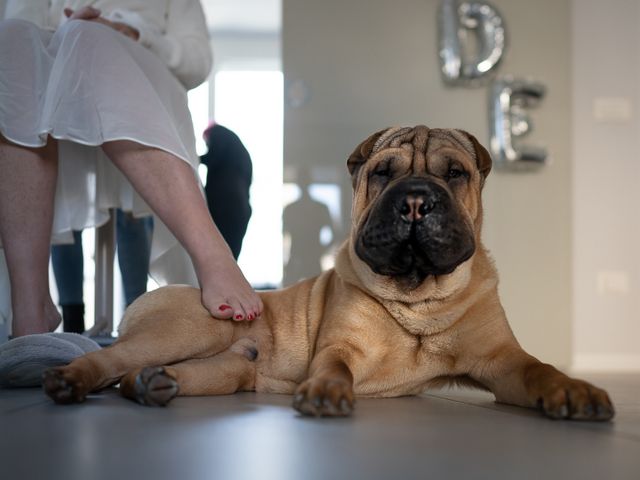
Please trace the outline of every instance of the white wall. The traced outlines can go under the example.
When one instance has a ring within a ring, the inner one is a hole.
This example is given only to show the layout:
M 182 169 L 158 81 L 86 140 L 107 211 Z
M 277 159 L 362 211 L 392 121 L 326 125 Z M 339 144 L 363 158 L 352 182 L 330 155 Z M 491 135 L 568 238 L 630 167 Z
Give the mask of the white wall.
M 640 369 L 640 66 L 640 3 L 635 0 L 573 0 L 572 5 L 573 77 L 574 221 L 573 249 L 574 321 L 574 350 L 576 367 L 589 370 L 616 369 Z M 604 117 L 596 118 L 594 108 L 601 104 L 616 108 Z
M 445 88 L 440 79 L 437 48 L 437 0 L 353 0 L 346 2 L 339 0 L 283 0 L 283 64 L 286 81 L 301 79 L 309 86 L 309 103 L 299 108 L 285 107 L 285 168 L 301 164 L 333 170 L 341 181 L 345 200 L 350 198 L 345 160 L 357 143 L 376 130 L 390 125 L 423 123 L 433 127 L 460 127 L 476 134 L 486 146 L 488 139 L 488 111 L 487 88 Z M 523 346 L 536 356 L 566 367 L 571 361 L 571 216 L 570 33 L 569 0 L 493 0 L 506 21 L 510 47 L 500 72 L 538 79 L 549 87 L 548 97 L 533 114 L 536 126 L 530 142 L 547 145 L 555 161 L 538 174 L 519 175 L 493 172 L 485 189 L 486 219 L 484 239 L 494 255 L 501 274 L 501 295 L 512 325 Z M 347 219 L 350 206 L 347 200 L 342 207 Z
M 210 94 L 210 112 L 214 112 L 215 85 L 213 80 L 217 72 L 224 70 L 278 70 L 282 69 L 281 58 L 281 40 L 279 32 L 271 32 L 253 33 L 245 32 L 213 31 L 211 35 L 214 60 L 212 71 L 209 78 Z

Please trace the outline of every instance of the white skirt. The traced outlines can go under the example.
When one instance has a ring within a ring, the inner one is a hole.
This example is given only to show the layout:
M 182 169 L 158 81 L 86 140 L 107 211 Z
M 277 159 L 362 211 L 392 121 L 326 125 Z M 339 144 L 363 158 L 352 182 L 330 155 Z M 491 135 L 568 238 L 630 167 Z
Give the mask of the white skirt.
M 197 177 L 198 158 L 185 89 L 171 73 L 161 59 L 141 45 L 107 26 L 85 21 L 68 21 L 55 32 L 44 30 L 29 22 L 21 20 L 0 21 L 0 133 L 16 144 L 32 147 L 44 146 L 49 135 L 58 140 L 59 164 L 52 243 L 67 243 L 72 241 L 71 231 L 103 225 L 109 218 L 109 208 L 118 207 L 137 216 L 152 215 L 151 211 L 116 167 L 107 159 L 100 146 L 103 142 L 126 139 L 167 151 L 189 164 Z M 189 257 L 163 223 L 155 217 L 150 272 L 158 283 L 187 283 L 197 286 L 197 280 Z

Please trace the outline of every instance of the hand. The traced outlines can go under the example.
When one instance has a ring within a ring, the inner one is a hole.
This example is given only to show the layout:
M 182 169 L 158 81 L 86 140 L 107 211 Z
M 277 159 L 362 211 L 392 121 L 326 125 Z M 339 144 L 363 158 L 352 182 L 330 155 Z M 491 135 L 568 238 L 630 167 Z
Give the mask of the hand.
M 139 39 L 139 31 L 136 29 L 120 22 L 114 22 L 101 17 L 101 11 L 91 6 L 85 6 L 75 11 L 69 8 L 65 8 L 64 11 L 65 15 L 70 19 L 77 19 L 81 20 L 94 21 L 110 27 L 131 38 L 136 41 Z
M 85 6 L 75 11 L 70 8 L 65 8 L 64 11 L 65 15 L 70 19 L 94 20 L 100 17 L 101 11 L 91 6 Z

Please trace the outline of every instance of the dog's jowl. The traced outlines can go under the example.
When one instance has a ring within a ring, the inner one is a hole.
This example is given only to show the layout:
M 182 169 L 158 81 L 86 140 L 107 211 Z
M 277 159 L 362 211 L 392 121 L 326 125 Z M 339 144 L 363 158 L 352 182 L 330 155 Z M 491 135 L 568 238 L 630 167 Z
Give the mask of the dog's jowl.
M 499 402 L 539 408 L 549 417 L 604 421 L 613 417 L 614 410 L 606 392 L 583 381 L 571 378 L 524 352 L 511 332 L 498 296 L 496 269 L 481 240 L 482 216 L 481 192 L 491 168 L 491 157 L 473 136 L 461 130 L 415 127 L 382 129 L 361 143 L 346 161 L 354 184 L 352 231 L 337 255 L 335 268 L 283 290 L 261 293 L 265 307 L 261 318 L 243 323 L 214 319 L 201 304 L 199 290 L 186 286 L 167 286 L 145 294 L 126 310 L 119 338 L 112 346 L 80 357 L 67 366 L 49 370 L 45 375 L 45 391 L 58 403 L 80 402 L 90 392 L 119 382 L 122 394 L 145 405 L 165 405 L 177 395 L 214 395 L 246 390 L 293 394 L 293 406 L 304 415 L 343 416 L 352 413 L 356 396 L 387 397 L 420 393 L 429 388 L 453 382 L 490 390 Z

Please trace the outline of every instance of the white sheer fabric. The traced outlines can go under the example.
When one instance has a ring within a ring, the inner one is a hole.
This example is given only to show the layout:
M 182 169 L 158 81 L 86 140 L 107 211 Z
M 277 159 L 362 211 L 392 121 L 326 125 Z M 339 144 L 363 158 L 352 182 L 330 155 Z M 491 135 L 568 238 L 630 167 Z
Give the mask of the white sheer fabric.
M 152 212 L 123 176 L 105 156 L 99 145 L 110 140 L 127 139 L 168 151 L 192 166 L 196 176 L 198 162 L 191 119 L 187 104 L 186 90 L 159 57 L 139 43 L 106 26 L 86 21 L 68 21 L 53 33 L 25 20 L 4 20 L 0 42 L 0 130 L 5 137 L 18 144 L 35 147 L 45 145 L 48 134 L 59 140 L 59 170 L 53 233 L 54 243 L 71 242 L 71 231 L 100 225 L 108 220 L 108 208 L 119 207 L 138 216 L 148 215 Z M 189 257 L 161 221 L 156 217 L 152 248 L 151 274 L 160 283 L 187 283 L 198 285 Z

